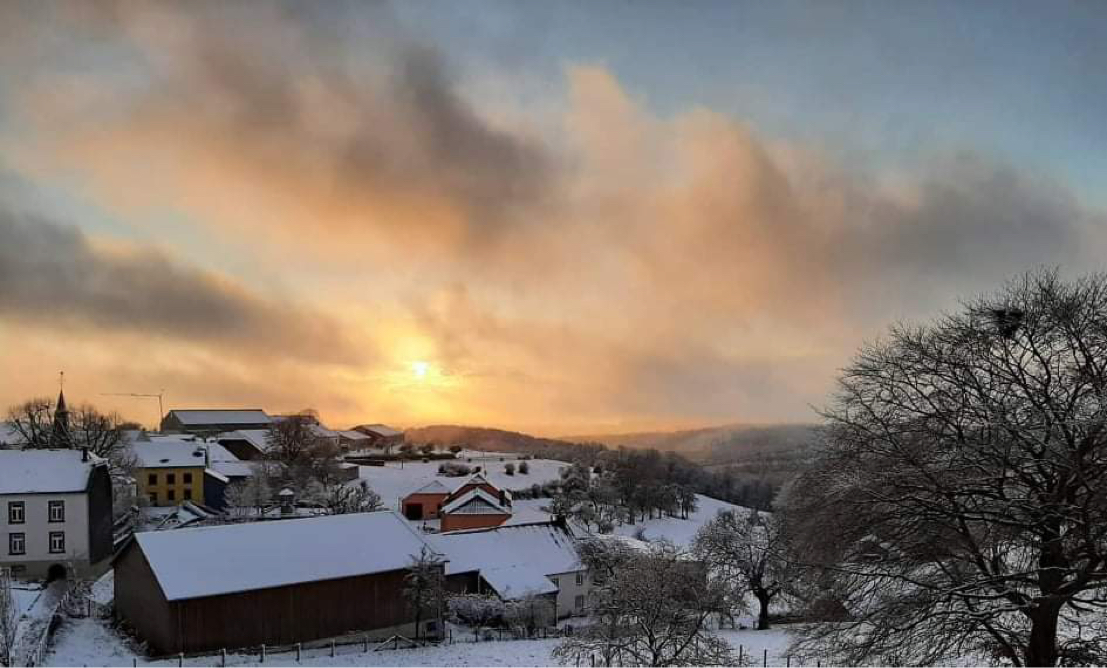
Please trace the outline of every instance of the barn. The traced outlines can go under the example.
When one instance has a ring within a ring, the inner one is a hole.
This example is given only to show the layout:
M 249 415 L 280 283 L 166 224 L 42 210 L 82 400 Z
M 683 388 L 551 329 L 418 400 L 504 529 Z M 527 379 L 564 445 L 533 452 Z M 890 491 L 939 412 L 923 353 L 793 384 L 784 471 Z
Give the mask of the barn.
M 403 596 L 404 580 L 414 556 L 430 545 L 395 512 L 388 511 L 139 533 L 115 559 L 115 611 L 156 654 L 186 653 L 295 643 L 361 631 L 377 637 L 395 634 L 415 635 L 414 612 Z M 440 621 L 424 615 L 422 634 L 432 636 L 442 631 Z

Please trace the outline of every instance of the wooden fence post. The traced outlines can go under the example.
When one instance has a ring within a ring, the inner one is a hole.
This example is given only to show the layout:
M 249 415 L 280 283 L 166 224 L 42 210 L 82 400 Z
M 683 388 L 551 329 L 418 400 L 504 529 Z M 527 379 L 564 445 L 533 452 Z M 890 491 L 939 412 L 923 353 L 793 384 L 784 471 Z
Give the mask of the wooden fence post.
M 336 653 L 336 646 L 335 641 L 333 638 L 330 645 L 330 655 L 332 658 L 335 657 Z
M 222 648 L 220 652 L 221 661 L 220 666 L 221 664 L 221 667 L 225 668 L 226 664 L 226 649 Z
M 297 662 L 301 662 L 301 654 L 302 646 L 300 642 L 296 642 L 296 660 Z
M 260 662 L 263 663 L 265 662 L 266 654 L 266 647 L 264 643 L 261 646 L 260 658 Z
M 790 659 L 790 655 L 789 655 L 787 656 L 786 657 L 786 668 L 790 668 L 791 663 Z
M 178 653 L 178 664 L 179 668 L 183 666 L 183 662 L 184 656 L 183 652 Z
M 364 640 L 364 652 L 368 652 L 369 650 L 369 635 L 365 633 Z
M 763 668 L 767 668 L 767 648 L 763 650 Z
M 137 657 L 133 657 L 132 662 L 132 664 L 133 668 L 137 668 Z
M 744 647 L 741 643 L 739 646 L 738 663 L 738 665 L 741 666 L 743 661 Z

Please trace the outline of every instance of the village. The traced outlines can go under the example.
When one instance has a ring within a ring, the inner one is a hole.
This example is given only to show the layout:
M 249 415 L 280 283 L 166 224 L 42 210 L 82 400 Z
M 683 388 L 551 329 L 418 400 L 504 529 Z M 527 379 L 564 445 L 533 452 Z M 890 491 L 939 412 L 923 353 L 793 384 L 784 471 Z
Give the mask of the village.
M 433 653 L 455 644 L 495 642 L 514 665 L 530 660 L 511 653 L 537 644 L 536 665 L 558 663 L 551 654 L 559 638 L 590 622 L 595 578 L 583 554 L 594 541 L 622 550 L 649 550 L 651 540 L 686 549 L 700 526 L 720 512 L 742 508 L 701 496 L 691 514 L 663 513 L 637 524 L 592 528 L 566 509 L 558 494 L 581 465 L 527 455 L 405 443 L 404 432 L 382 424 L 363 424 L 344 430 L 329 429 L 314 414 L 270 415 L 260 409 L 169 409 L 156 432 L 119 426 L 117 438 L 89 431 L 87 415 L 72 415 L 62 391 L 49 410 L 49 422 L 16 419 L 0 425 L 0 503 L 5 509 L 6 548 L 0 558 L 13 603 L 7 665 L 145 664 L 159 662 L 209 664 L 285 662 L 306 652 L 317 665 L 339 665 L 344 652 L 386 652 L 354 663 L 432 662 Z M 766 641 L 763 660 L 782 658 L 787 634 L 774 631 L 757 639 L 742 637 L 743 651 Z M 449 663 L 493 663 L 486 645 L 476 655 L 450 655 Z M 87 446 L 109 443 L 98 455 Z

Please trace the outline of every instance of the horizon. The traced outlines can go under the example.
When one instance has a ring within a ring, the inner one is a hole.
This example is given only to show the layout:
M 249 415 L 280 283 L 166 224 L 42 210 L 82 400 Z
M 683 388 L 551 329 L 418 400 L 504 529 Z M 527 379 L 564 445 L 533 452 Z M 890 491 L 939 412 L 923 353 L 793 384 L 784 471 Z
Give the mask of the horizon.
M 64 369 L 66 397 L 149 425 L 157 402 L 108 394 L 165 392 L 165 409 L 261 406 L 275 414 L 315 408 L 326 424 L 475 425 L 555 438 L 766 424 L 811 424 L 854 352 L 898 321 L 926 321 L 1037 266 L 1059 266 L 1066 277 L 1102 270 L 1107 228 L 1107 101 L 1107 46 L 1095 29 L 1107 20 L 1107 5 L 1084 3 L 654 3 L 540 6 L 488 0 L 477 11 L 448 3 L 5 3 L 0 6 L 0 341 L 0 407 L 57 393 L 57 372 Z

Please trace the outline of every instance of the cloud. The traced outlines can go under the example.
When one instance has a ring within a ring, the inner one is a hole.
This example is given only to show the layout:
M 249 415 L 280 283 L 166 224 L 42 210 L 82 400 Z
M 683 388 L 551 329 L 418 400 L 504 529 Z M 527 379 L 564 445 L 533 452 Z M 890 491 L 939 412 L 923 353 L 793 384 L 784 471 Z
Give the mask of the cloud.
M 40 179 L 75 174 L 95 201 L 140 229 L 163 210 L 184 215 L 200 244 L 215 239 L 318 287 L 328 307 L 365 314 L 364 338 L 385 357 L 329 380 L 386 420 L 491 422 L 514 425 L 624 425 L 808 418 L 853 350 L 897 318 L 928 318 L 965 296 L 1039 264 L 1058 264 L 1074 272 L 1098 267 L 1107 221 L 1064 186 L 1026 166 L 965 151 L 920 156 L 911 170 L 844 164 L 833 155 L 761 131 L 740 118 L 697 107 L 662 117 L 604 66 L 571 66 L 536 120 L 530 107 L 476 97 L 446 51 L 409 38 L 385 7 L 321 5 L 145 4 L 122 5 L 93 29 L 72 27 L 90 49 L 124 53 L 132 68 L 43 72 L 21 91 L 23 120 L 35 129 L 17 153 Z M 74 229 L 7 223 L 30 248 L 49 235 L 64 238 L 74 270 L 54 267 L 0 300 L 3 309 L 48 318 L 39 298 L 57 299 L 98 327 L 123 326 L 221 347 L 230 366 L 243 353 L 228 349 L 255 339 L 307 358 L 347 359 L 349 349 L 328 339 L 337 324 L 145 251 L 121 255 L 95 249 Z M 402 370 L 410 349 L 433 362 L 450 382 L 437 387 L 378 381 L 393 365 Z M 0 250 L 0 257 L 25 269 L 52 266 L 45 250 L 22 257 Z M 281 384 L 310 377 L 311 368 L 279 374 Z M 143 285 L 136 294 L 100 285 Z
M 278 353 L 313 362 L 349 364 L 364 356 L 337 335 L 338 327 L 331 319 L 295 304 L 264 299 L 228 279 L 188 267 L 158 251 L 144 248 L 115 251 L 95 248 L 79 229 L 0 211 L 0 312 L 9 318 L 66 327 L 140 331 L 154 337 L 219 346 L 236 354 Z

